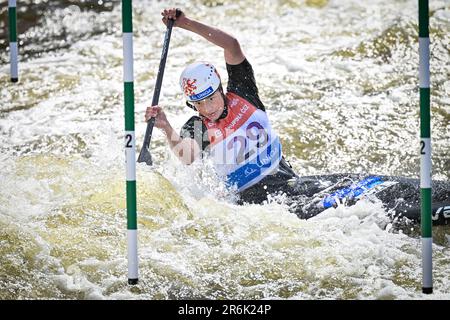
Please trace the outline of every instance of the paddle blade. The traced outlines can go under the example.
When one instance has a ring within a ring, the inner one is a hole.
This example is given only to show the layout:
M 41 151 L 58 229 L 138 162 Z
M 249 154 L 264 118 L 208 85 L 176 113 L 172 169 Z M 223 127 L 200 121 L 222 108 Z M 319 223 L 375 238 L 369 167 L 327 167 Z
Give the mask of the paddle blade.
M 145 162 L 147 165 L 152 166 L 152 158 L 148 147 L 147 146 L 143 146 L 143 148 L 142 148 L 137 161 L 139 163 Z

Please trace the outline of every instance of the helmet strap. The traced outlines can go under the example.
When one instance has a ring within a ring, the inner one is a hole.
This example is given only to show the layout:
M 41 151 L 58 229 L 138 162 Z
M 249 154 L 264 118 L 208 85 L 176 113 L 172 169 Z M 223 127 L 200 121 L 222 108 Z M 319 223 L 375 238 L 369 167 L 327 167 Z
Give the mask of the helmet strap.
M 220 88 L 218 88 L 220 92 L 223 99 L 224 104 L 224 108 L 222 113 L 219 119 L 221 119 L 225 118 L 228 114 L 228 110 L 227 103 L 228 105 L 228 100 L 225 94 L 224 93 L 223 88 L 221 83 L 219 87 Z
M 189 103 L 189 101 L 186 101 L 186 105 L 190 108 L 196 111 L 198 111 L 195 106 Z

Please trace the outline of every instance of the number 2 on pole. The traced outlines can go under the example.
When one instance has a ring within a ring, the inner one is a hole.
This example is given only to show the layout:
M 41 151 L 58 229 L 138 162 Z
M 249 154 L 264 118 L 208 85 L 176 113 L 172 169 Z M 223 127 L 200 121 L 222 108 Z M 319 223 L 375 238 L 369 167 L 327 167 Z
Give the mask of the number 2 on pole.
M 132 136 L 131 134 L 127 134 L 125 137 L 126 141 L 126 143 L 125 147 L 128 148 L 132 148 L 131 142 L 132 140 Z

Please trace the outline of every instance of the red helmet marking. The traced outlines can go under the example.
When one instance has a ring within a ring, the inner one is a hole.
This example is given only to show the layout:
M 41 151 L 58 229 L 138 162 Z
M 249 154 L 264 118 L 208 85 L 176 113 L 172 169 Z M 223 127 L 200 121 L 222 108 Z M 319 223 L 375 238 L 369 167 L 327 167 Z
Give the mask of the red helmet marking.
M 191 79 L 183 78 L 183 90 L 185 95 L 188 96 L 195 94 L 195 89 L 197 89 L 197 86 L 195 86 L 197 79 Z

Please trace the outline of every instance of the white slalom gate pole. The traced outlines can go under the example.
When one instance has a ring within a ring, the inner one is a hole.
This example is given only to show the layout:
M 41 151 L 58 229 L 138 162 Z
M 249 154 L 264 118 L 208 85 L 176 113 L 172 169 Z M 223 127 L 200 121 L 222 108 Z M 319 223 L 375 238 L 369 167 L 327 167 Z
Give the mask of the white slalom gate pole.
M 429 13 L 428 0 L 419 0 L 419 73 L 420 95 L 420 140 L 421 148 L 420 175 L 421 197 L 421 222 L 422 244 L 422 266 L 423 276 L 422 289 L 423 293 L 430 294 L 433 292 L 432 274 L 432 217 L 431 196 L 432 192 L 431 185 L 431 148 L 430 107 L 430 79 L 429 60 L 430 56 L 429 47 Z
M 127 212 L 127 232 L 128 264 L 128 284 L 133 285 L 138 284 L 138 262 L 137 239 L 137 216 L 136 193 L 136 159 L 135 144 L 134 103 L 133 46 L 132 11 L 132 0 L 122 0 L 122 16 L 123 38 L 124 64 L 124 93 L 125 115 L 125 143 L 126 165 L 126 174 L 127 180 L 126 184 Z
M 16 5 L 16 0 L 8 0 L 8 15 L 9 33 L 10 55 L 10 66 L 11 82 L 18 82 L 18 54 L 17 31 L 17 23 L 16 18 L 17 20 Z

